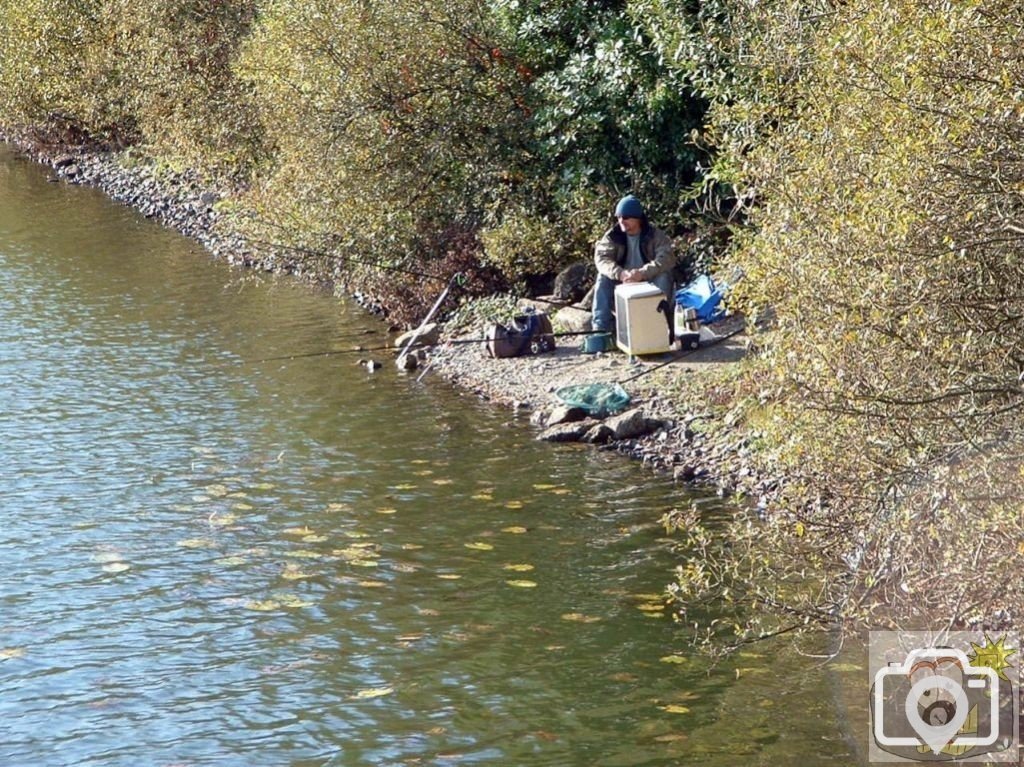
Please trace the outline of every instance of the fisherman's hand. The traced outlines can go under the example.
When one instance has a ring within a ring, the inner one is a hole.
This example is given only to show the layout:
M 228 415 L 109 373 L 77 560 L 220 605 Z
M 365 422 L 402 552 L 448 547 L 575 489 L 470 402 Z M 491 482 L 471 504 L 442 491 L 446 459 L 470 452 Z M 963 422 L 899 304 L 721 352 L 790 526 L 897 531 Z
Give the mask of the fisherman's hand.
M 621 281 L 624 283 L 631 283 L 643 281 L 643 279 L 640 275 L 638 270 L 623 270 L 621 277 Z

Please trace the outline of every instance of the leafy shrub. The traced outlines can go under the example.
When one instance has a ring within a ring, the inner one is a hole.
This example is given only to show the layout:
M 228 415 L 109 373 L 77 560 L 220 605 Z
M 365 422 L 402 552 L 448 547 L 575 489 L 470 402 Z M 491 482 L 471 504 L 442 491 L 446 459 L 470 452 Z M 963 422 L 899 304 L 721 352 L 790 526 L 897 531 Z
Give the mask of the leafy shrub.
M 749 275 L 737 291 L 750 309 L 772 307 L 777 317 L 757 373 L 774 396 L 759 419 L 774 454 L 794 480 L 788 509 L 800 518 L 814 565 L 833 618 L 873 621 L 961 622 L 978 611 L 990 622 L 1024 608 L 1019 588 L 996 594 L 963 560 L 984 561 L 989 582 L 1007 583 L 1019 565 L 1019 553 L 1006 536 L 1020 488 L 1024 307 L 1020 294 L 1024 166 L 1016 150 L 1024 136 L 1019 107 L 1024 78 L 1024 57 L 1016 39 L 1023 11 L 1010 1 L 944 3 L 904 0 L 897 3 L 852 2 L 825 9 L 812 25 L 803 14 L 776 14 L 750 58 L 763 61 L 761 107 L 748 113 L 763 141 L 745 146 L 733 161 L 759 193 L 753 223 L 734 258 Z M 938 593 L 931 588 L 938 573 L 958 587 Z M 792 539 L 792 525 L 777 532 Z M 791 40 L 780 52 L 773 41 Z

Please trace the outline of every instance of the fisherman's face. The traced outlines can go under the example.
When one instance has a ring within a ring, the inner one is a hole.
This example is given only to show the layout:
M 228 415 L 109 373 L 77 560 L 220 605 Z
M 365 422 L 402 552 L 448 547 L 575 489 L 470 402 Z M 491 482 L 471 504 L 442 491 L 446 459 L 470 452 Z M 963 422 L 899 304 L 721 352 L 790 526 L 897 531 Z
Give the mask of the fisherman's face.
M 639 234 L 642 227 L 640 218 L 617 216 L 618 225 L 623 232 L 630 236 L 634 236 Z

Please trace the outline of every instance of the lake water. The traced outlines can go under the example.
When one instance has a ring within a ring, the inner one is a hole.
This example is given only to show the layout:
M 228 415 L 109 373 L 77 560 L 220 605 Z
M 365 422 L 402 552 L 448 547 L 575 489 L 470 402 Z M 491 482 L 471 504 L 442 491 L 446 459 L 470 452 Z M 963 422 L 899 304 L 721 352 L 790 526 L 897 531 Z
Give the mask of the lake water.
M 259 363 L 248 360 L 387 342 L 382 327 L 359 308 L 293 283 L 230 269 L 192 243 L 89 190 L 47 182 L 47 172 L 0 148 L 0 488 L 2 496 L 0 603 L 0 763 L 3 767 L 334 765 L 656 765 L 849 764 L 854 760 L 837 716 L 830 672 L 782 642 L 756 646 L 713 669 L 688 653 L 678 626 L 656 605 L 680 554 L 656 523 L 664 509 L 695 501 L 710 518 L 731 513 L 719 500 L 694 495 L 615 455 L 538 443 L 524 418 L 487 408 L 431 376 L 420 383 L 390 366 L 369 374 L 351 354 Z

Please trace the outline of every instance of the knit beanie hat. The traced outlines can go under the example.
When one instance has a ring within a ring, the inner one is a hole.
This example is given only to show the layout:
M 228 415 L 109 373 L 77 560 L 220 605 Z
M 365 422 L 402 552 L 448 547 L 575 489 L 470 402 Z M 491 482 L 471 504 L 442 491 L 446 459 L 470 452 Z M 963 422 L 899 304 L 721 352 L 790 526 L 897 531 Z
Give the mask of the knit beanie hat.
M 632 195 L 627 195 L 620 200 L 616 206 L 614 215 L 618 217 L 644 218 L 644 210 L 642 205 L 638 199 Z

